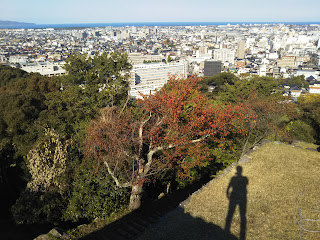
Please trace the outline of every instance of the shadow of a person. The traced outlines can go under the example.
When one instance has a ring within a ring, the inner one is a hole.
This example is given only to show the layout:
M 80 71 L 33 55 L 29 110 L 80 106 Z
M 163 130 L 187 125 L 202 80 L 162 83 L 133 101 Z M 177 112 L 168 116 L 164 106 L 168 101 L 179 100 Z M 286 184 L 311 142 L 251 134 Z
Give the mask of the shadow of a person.
M 230 233 L 230 229 L 233 216 L 235 209 L 237 205 L 239 206 L 240 214 L 240 240 L 245 240 L 246 238 L 246 214 L 247 196 L 247 192 L 248 178 L 244 176 L 242 176 L 242 168 L 241 166 L 237 166 L 237 170 L 236 174 L 237 175 L 232 177 L 228 186 L 226 193 L 229 200 L 229 208 L 228 213 L 226 218 L 225 231 L 225 232 Z M 231 194 L 230 191 L 231 187 L 232 189 Z

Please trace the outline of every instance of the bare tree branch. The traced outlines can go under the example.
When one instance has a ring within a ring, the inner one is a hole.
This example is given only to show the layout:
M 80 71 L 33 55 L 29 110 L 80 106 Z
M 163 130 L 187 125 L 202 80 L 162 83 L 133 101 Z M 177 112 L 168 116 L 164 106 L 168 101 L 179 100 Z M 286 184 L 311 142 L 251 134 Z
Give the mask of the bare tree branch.
M 124 183 L 120 183 L 118 179 L 116 178 L 109 165 L 107 161 L 105 160 L 103 161 L 105 165 L 107 168 L 108 172 L 116 184 L 117 187 L 125 188 L 127 187 L 131 187 L 131 183 L 129 182 Z
M 148 118 L 140 123 L 138 134 L 140 135 L 138 135 L 139 139 L 139 145 L 138 154 L 141 155 L 143 144 L 143 128 L 146 123 L 151 119 L 152 114 L 150 111 L 149 114 Z
M 124 111 L 130 99 L 130 97 L 129 92 L 125 103 L 121 111 L 120 112 L 121 115 Z

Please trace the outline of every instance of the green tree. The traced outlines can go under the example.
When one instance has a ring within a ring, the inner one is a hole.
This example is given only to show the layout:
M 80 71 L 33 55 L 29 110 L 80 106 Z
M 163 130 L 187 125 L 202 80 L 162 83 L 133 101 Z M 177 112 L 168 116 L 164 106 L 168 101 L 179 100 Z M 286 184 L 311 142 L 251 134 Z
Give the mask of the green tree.
M 286 82 L 289 86 L 298 85 L 301 89 L 301 87 L 308 88 L 309 86 L 309 84 L 305 79 L 304 75 L 299 75 L 301 76 L 295 76 L 291 78 L 286 80 Z
M 276 92 L 276 89 L 279 84 L 279 82 L 272 78 L 268 77 L 262 77 L 254 76 L 249 79 L 240 79 L 236 78 L 232 79 L 233 84 L 226 83 L 219 91 L 217 95 L 222 102 L 233 102 L 235 103 L 247 99 L 251 96 L 253 92 L 260 98 L 267 98 L 273 95 L 279 95 L 281 94 Z
M 29 77 L 30 75 L 26 72 L 22 70 L 17 68 L 13 68 L 8 66 L 0 65 L 0 87 L 2 87 L 6 85 L 10 82 L 12 83 L 14 81 L 18 79 L 23 78 L 25 79 Z
M 64 214 L 64 219 L 73 221 L 77 221 L 80 219 L 86 219 L 93 220 L 96 218 L 106 218 L 113 213 L 120 211 L 127 206 L 129 193 L 127 189 L 119 188 L 115 188 L 114 184 L 110 176 L 107 172 L 107 170 L 102 167 L 98 172 L 92 159 L 87 159 L 78 166 L 73 183 L 73 190 L 66 210 Z
M 129 84 L 128 79 L 131 66 L 128 62 L 127 54 L 117 53 L 105 54 L 97 54 L 92 58 L 78 54 L 70 56 L 66 61 L 65 69 L 69 73 L 56 81 L 56 86 L 60 87 L 60 91 L 51 92 L 47 94 L 45 102 L 48 108 L 40 113 L 39 122 L 45 127 L 54 129 L 68 138 L 73 140 L 74 147 L 74 151 L 81 155 L 81 148 L 85 133 L 85 130 L 91 120 L 99 113 L 100 109 L 109 106 L 118 106 L 126 104 L 129 99 L 128 93 L 129 89 Z
M 254 112 L 257 117 L 256 121 L 247 126 L 248 132 L 246 137 L 233 136 L 233 149 L 235 149 L 242 154 L 252 147 L 264 138 L 270 138 L 280 140 L 290 140 L 289 134 L 285 131 L 285 127 L 294 117 L 297 113 L 295 105 L 287 102 L 285 97 L 282 96 L 280 92 L 277 92 L 279 81 L 269 77 L 265 77 L 253 76 L 249 78 L 241 79 L 233 76 L 233 74 L 227 74 L 224 84 L 217 92 L 213 94 L 213 101 L 217 103 L 242 103 Z
M 79 55 L 72 55 L 67 61 L 66 68 L 69 74 L 63 77 L 47 78 L 37 74 L 16 74 L 15 70 L 10 69 L 9 74 L 3 82 L 4 86 L 0 88 L 0 109 L 3 114 L 0 117 L 0 129 L 1 179 L 5 179 L 6 169 L 16 163 L 19 158 L 19 164 L 24 167 L 26 175 L 25 180 L 29 181 L 28 188 L 21 195 L 13 209 L 17 222 L 56 221 L 60 219 L 69 200 L 67 196 L 74 196 L 73 187 L 77 185 L 78 178 L 74 178 L 77 173 L 77 167 L 82 163 L 82 144 L 88 124 L 99 112 L 100 108 L 108 106 L 115 106 L 125 105 L 129 101 L 128 92 L 128 71 L 132 68 L 127 59 L 127 54 L 113 53 L 109 54 L 97 54 L 92 59 Z M 63 191 L 56 189 L 54 184 L 47 188 L 31 189 L 30 187 L 35 181 L 34 173 L 45 173 L 44 169 L 50 169 L 50 162 L 44 159 L 55 159 L 54 151 L 47 152 L 49 155 L 42 159 L 41 164 L 36 164 L 34 168 L 27 164 L 27 154 L 31 154 L 36 142 L 42 146 L 46 145 L 44 129 L 54 129 L 55 134 L 63 137 L 63 143 L 69 142 L 68 149 L 65 155 L 65 167 L 59 179 L 64 187 Z M 23 209 L 27 209 L 26 212 L 31 214 L 23 214 Z M 32 201 L 36 206 L 31 206 Z
M 75 220 L 81 218 L 93 219 L 99 215 L 105 217 L 122 205 L 126 203 L 122 200 L 118 202 L 111 196 L 117 196 L 118 201 L 124 195 L 123 191 L 118 194 L 116 190 L 110 191 L 110 183 L 106 175 L 97 176 L 93 175 L 89 177 L 89 173 L 93 171 L 87 163 L 83 162 L 82 145 L 85 135 L 85 130 L 92 119 L 97 116 L 101 108 L 109 106 L 119 106 L 127 104 L 129 98 L 128 94 L 129 86 L 128 79 L 131 66 L 128 62 L 127 55 L 119 53 L 112 53 L 111 55 L 103 54 L 96 54 L 93 58 L 89 58 L 79 55 L 73 55 L 68 58 L 66 62 L 65 68 L 69 74 L 56 81 L 57 86 L 61 86 L 60 91 L 53 92 L 46 95 L 45 103 L 47 106 L 47 110 L 41 112 L 39 119 L 43 126 L 53 128 L 60 134 L 65 136 L 72 143 L 68 149 L 67 175 L 66 179 L 64 179 L 69 187 L 68 192 L 69 198 L 64 218 Z M 104 187 L 109 186 L 108 190 Z
M 234 74 L 227 72 L 223 72 L 221 73 L 216 75 L 212 77 L 212 81 L 218 86 L 226 84 L 231 85 L 232 85 L 240 78 L 237 78 Z
M 307 138 L 309 142 L 318 143 L 320 142 L 320 96 L 316 94 L 306 94 L 308 95 L 303 95 L 298 98 L 298 107 L 300 114 L 294 119 L 299 121 L 293 124 L 289 128 L 296 138 L 303 140 Z
M 6 75 L 10 80 L 5 87 L 0 87 L 0 109 L 1 113 L 0 118 L 0 140 L 1 170 L 2 174 L 5 174 L 3 169 L 11 165 L 15 165 L 17 160 L 21 161 L 27 154 L 36 140 L 39 134 L 36 122 L 40 114 L 46 107 L 44 103 L 45 95 L 50 92 L 56 90 L 56 89 L 49 79 L 38 74 L 32 74 L 25 78 L 15 78 L 15 74 L 12 76 Z
M 30 178 L 26 163 L 26 158 L 27 154 L 32 147 L 35 141 L 42 135 L 42 131 L 37 123 L 40 113 L 47 108 L 44 102 L 46 94 L 57 90 L 51 79 L 37 74 L 29 74 L 18 69 L 0 66 L 1 85 L 0 90 L 0 180 L 0 185 L 5 187 L 9 191 L 4 196 L 5 207 L 4 211 L 8 212 L 8 210 L 14 202 L 22 189 L 24 188 L 25 184 Z M 0 207 L 3 208 L 3 203 Z
M 313 143 L 316 143 L 316 132 L 310 123 L 307 123 L 305 120 L 303 121 L 299 119 L 300 120 L 294 120 L 289 123 L 286 127 L 286 131 L 295 139 L 297 139 L 301 141 Z
M 88 86 L 94 85 L 97 86 L 105 84 L 110 87 L 115 84 L 127 86 L 128 72 L 132 67 L 128 60 L 126 53 L 112 53 L 109 55 L 106 53 L 97 53 L 93 58 L 78 54 L 72 55 L 67 58 L 66 63 L 64 67 L 68 73 L 65 79 L 66 82 L 75 85 L 84 84 Z

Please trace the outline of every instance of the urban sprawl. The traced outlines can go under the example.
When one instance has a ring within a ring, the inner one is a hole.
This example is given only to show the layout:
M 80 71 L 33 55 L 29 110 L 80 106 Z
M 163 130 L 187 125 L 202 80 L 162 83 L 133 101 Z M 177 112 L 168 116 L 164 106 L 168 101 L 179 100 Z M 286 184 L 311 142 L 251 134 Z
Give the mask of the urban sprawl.
M 66 59 L 71 53 L 78 53 L 93 56 L 97 53 L 127 52 L 129 60 L 133 66 L 130 76 L 130 96 L 138 98 L 140 93 L 150 94 L 163 86 L 169 79 L 169 74 L 176 74 L 183 77 L 194 74 L 202 76 L 213 76 L 221 72 L 230 72 L 240 77 L 247 77 L 251 75 L 267 76 L 276 78 L 287 79 L 303 75 L 309 86 L 305 87 L 283 85 L 283 94 L 296 98 L 305 93 L 320 94 L 320 24 L 301 25 L 269 24 L 245 24 L 229 25 L 205 26 L 191 26 L 117 27 L 70 29 L 0 29 L 0 63 L 20 68 L 28 72 L 37 72 L 43 75 L 51 76 L 62 75 L 66 73 L 63 67 Z

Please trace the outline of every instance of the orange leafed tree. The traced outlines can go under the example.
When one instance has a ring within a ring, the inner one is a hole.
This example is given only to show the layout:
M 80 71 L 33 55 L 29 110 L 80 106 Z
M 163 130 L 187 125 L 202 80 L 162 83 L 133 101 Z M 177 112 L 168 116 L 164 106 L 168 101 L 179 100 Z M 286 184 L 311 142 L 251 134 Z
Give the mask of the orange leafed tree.
M 196 86 L 201 79 L 197 77 L 190 77 L 186 79 L 178 79 L 173 76 L 166 86 L 153 95 L 145 97 L 138 102 L 139 113 L 133 108 L 120 109 L 114 108 L 106 108 L 101 111 L 101 116 L 90 124 L 85 143 L 87 157 L 93 157 L 106 168 L 117 187 L 131 187 L 131 193 L 129 205 L 130 210 L 140 207 L 140 200 L 144 182 L 149 176 L 158 172 L 178 165 L 182 170 L 181 174 L 188 177 L 188 170 L 193 167 L 205 164 L 210 158 L 206 142 L 210 140 L 223 148 L 230 134 L 245 134 L 245 127 L 248 122 L 254 121 L 255 115 L 247 108 L 242 105 L 225 105 L 213 106 L 198 90 Z

